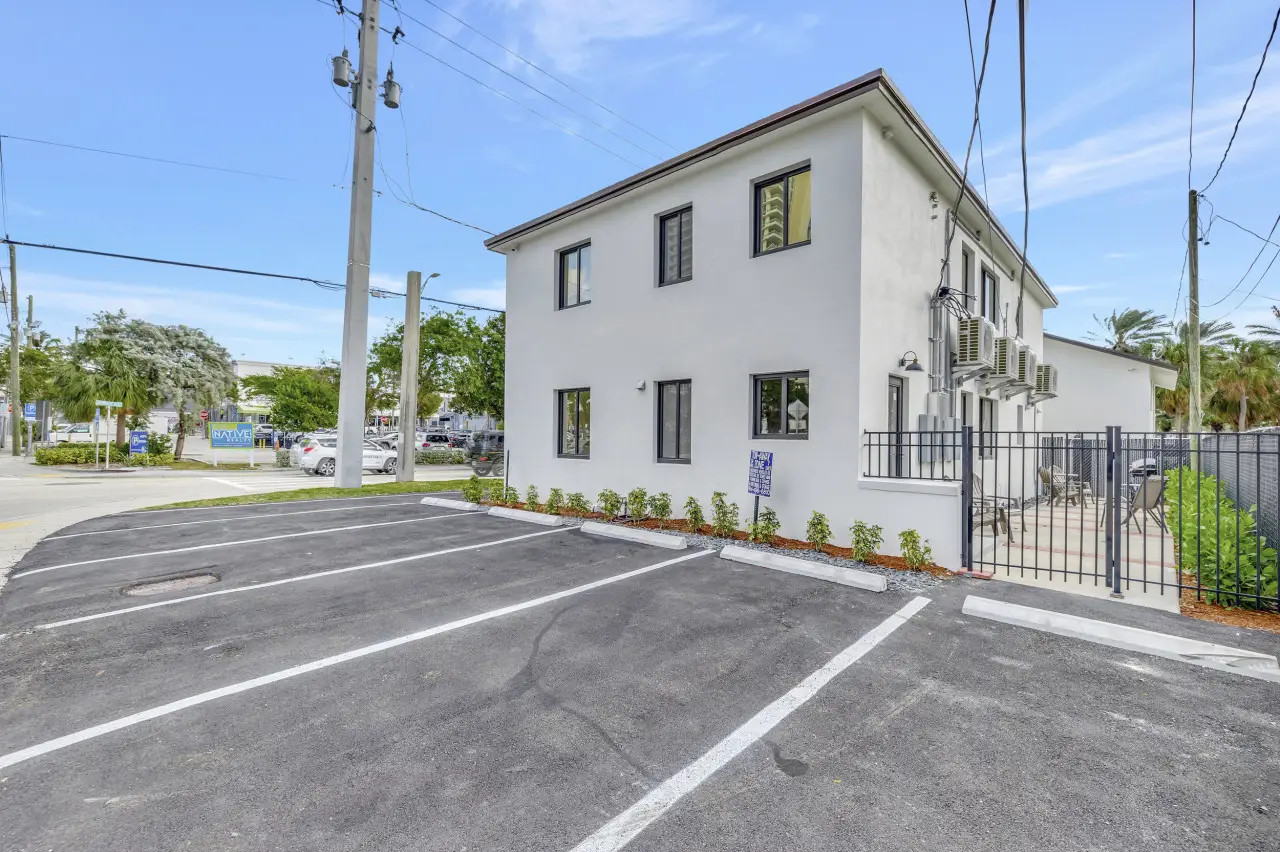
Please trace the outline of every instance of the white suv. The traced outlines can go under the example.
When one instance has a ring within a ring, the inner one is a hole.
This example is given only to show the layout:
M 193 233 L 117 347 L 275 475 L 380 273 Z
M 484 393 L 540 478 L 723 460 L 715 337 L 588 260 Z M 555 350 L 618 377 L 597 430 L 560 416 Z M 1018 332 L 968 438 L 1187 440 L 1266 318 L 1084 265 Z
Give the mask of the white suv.
M 304 472 L 324 476 L 333 476 L 336 470 L 336 454 L 337 438 L 329 436 L 311 438 L 295 444 L 292 452 L 299 466 Z M 366 439 L 363 443 L 362 469 L 394 474 L 398 464 L 397 451 L 385 449 Z

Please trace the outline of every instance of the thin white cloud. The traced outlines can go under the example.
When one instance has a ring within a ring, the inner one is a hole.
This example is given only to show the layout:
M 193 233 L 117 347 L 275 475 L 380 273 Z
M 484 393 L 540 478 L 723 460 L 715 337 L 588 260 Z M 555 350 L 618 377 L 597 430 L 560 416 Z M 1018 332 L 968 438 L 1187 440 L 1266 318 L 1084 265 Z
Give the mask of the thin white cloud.
M 1122 259 L 1131 258 L 1136 256 L 1136 252 L 1129 252 L 1117 251 L 1115 252 L 1108 252 L 1103 255 L 1103 259 Z
M 451 290 L 447 296 L 440 296 L 453 301 L 485 307 L 499 309 L 505 309 L 505 285 L 502 281 L 492 285 L 483 287 L 467 287 Z
M 1051 288 L 1056 295 L 1060 295 L 1084 292 L 1096 289 L 1095 285 L 1059 285 Z

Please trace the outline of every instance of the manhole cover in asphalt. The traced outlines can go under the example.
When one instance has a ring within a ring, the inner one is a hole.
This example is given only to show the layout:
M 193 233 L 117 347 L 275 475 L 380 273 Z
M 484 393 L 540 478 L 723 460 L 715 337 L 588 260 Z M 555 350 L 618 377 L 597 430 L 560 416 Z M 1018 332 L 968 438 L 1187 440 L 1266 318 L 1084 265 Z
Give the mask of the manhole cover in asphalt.
M 140 582 L 125 588 L 124 594 L 130 596 L 146 596 L 163 594 L 211 584 L 218 582 L 220 578 L 216 575 L 211 573 L 201 573 Z

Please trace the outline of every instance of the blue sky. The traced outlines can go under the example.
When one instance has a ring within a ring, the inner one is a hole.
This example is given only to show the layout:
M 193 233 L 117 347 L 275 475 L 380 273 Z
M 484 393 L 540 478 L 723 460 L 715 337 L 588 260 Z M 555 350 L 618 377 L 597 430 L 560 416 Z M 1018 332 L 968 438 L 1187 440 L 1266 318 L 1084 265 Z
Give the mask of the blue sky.
M 278 0 L 253 6 L 170 2 L 20 4 L 5 0 L 0 44 L 10 74 L 1 132 L 288 177 L 282 181 L 181 168 L 4 140 L 9 233 L 14 238 L 343 280 L 346 254 L 351 113 L 329 83 L 329 57 L 355 42 L 352 26 L 318 0 Z M 420 0 L 399 0 L 403 10 L 610 129 L 665 158 L 880 66 L 884 67 L 954 156 L 962 159 L 973 108 L 962 0 L 798 0 L 785 4 L 752 0 L 438 0 L 441 5 L 675 147 L 666 147 L 517 61 Z M 1134 305 L 1172 314 L 1185 248 L 1190 3 L 1032 3 L 1028 20 L 1028 120 L 1032 206 L 1029 256 L 1064 303 L 1045 318 L 1049 331 L 1081 337 L 1093 326 L 1092 315 Z M 430 58 L 383 38 L 379 66 L 392 62 L 405 93 L 399 114 L 379 109 L 381 166 L 421 204 L 497 232 L 606 185 L 638 169 L 500 98 Z M 65 337 L 94 310 L 116 308 L 162 323 L 183 322 L 207 328 L 239 358 L 304 362 L 339 352 L 343 296 L 307 285 L 20 249 L 20 281 L 48 330 Z M 503 259 L 482 249 L 482 235 L 401 205 L 386 192 L 374 204 L 373 283 L 399 287 L 407 268 L 440 273 L 428 295 L 487 305 L 502 305 Z M 1205 185 L 1223 151 L 1274 15 L 1272 0 L 1200 4 L 1194 185 Z M 1272 56 L 1223 172 L 1208 194 L 1213 211 L 1265 235 L 1277 213 L 1280 56 Z M 1020 234 L 1016 5 L 998 4 L 982 112 L 988 191 L 1003 223 Z M 1280 270 L 1245 297 L 1274 251 L 1269 249 L 1242 288 L 1220 303 L 1264 244 L 1219 219 L 1200 255 L 1205 316 L 1264 322 L 1280 290 Z M 406 20 L 407 40 L 641 166 L 657 160 Z M 402 309 L 399 301 L 373 300 L 371 335 Z M 987 6 L 972 0 L 976 42 Z M 384 25 L 400 23 L 384 1 Z M 976 151 L 970 179 L 981 185 Z

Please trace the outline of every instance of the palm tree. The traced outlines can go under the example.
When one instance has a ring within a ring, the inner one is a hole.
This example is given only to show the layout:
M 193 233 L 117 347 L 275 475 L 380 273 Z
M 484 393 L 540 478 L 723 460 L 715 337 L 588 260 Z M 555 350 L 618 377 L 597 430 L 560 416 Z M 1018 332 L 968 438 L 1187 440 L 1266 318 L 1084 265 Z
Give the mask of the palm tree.
M 1172 336 L 1164 335 L 1153 345 L 1154 356 L 1171 364 L 1178 370 L 1178 381 L 1173 389 L 1157 389 L 1157 402 L 1161 410 L 1173 420 L 1175 431 L 1187 431 L 1187 419 L 1190 413 L 1189 324 L 1183 321 L 1177 325 Z M 1220 321 L 1201 322 L 1200 372 L 1202 400 L 1209 400 L 1214 390 L 1216 376 L 1224 359 L 1223 345 L 1232 339 L 1232 323 Z
M 1262 341 L 1233 338 L 1215 376 L 1216 389 L 1225 401 L 1237 405 L 1237 432 L 1243 432 L 1248 428 L 1250 421 L 1250 400 L 1265 404 L 1274 393 L 1280 382 L 1280 372 L 1273 349 Z
M 110 344 L 81 342 L 69 348 L 67 359 L 57 366 L 50 380 L 51 399 L 56 407 L 71 421 L 89 421 L 97 414 L 96 400 L 100 399 L 121 402 L 123 406 L 116 413 L 116 444 L 127 441 L 125 425 L 127 411 L 145 412 L 157 403 L 150 379 L 137 369 L 137 363 L 118 347 Z
M 1166 318 L 1149 310 L 1127 309 L 1120 312 L 1113 311 L 1111 315 L 1106 317 L 1093 316 L 1102 333 L 1090 332 L 1089 337 L 1117 351 L 1131 353 L 1150 352 L 1164 335 L 1163 328 Z
M 1280 326 L 1276 326 L 1260 324 L 1251 324 L 1246 327 L 1248 331 L 1260 338 L 1274 345 L 1280 345 Z M 1271 310 L 1277 322 L 1280 322 L 1280 306 L 1272 306 Z

